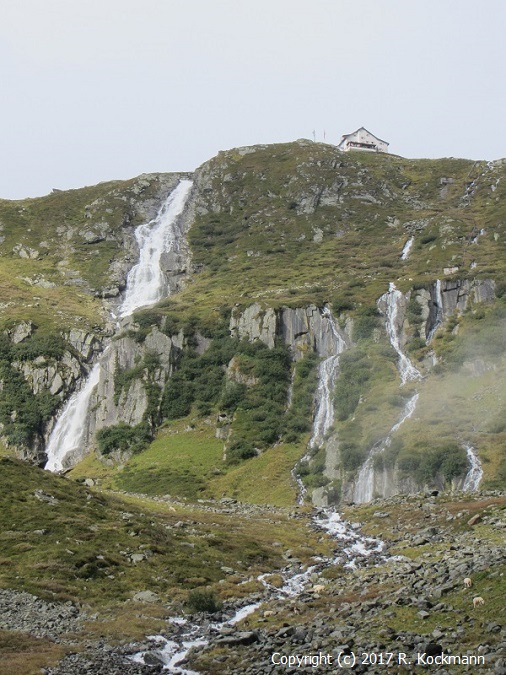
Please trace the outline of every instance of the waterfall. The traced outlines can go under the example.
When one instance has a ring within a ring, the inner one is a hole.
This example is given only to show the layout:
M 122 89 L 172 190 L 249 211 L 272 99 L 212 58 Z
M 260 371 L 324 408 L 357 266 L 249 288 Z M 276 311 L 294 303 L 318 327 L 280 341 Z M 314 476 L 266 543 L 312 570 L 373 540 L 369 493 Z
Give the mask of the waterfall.
M 313 433 L 309 443 L 309 448 L 315 448 L 320 446 L 323 442 L 325 434 L 333 424 L 334 417 L 333 394 L 336 380 L 338 375 L 338 370 L 340 354 L 344 351 L 346 345 L 343 339 L 339 334 L 336 327 L 334 319 L 328 309 L 324 308 L 322 316 L 327 318 L 330 329 L 332 333 L 334 344 L 334 353 L 329 357 L 322 361 L 319 368 L 319 382 L 316 395 L 317 407 L 313 425 Z
M 406 242 L 403 248 L 400 258 L 401 260 L 405 260 L 408 258 L 409 254 L 414 242 L 414 238 L 412 235 Z
M 390 282 L 388 292 L 382 295 L 378 302 L 384 301 L 386 305 L 386 329 L 391 344 L 399 356 L 398 367 L 401 378 L 401 386 L 405 384 L 407 381 L 421 379 L 421 373 L 404 353 L 401 348 L 399 330 L 397 324 L 400 306 L 404 296 L 396 287 L 394 283 Z
M 395 284 L 391 282 L 387 293 L 381 296 L 378 302 L 384 302 L 386 306 L 386 329 L 391 344 L 399 356 L 398 367 L 401 379 L 401 387 L 408 381 L 421 379 L 421 374 L 401 349 L 398 322 L 399 311 L 403 300 L 403 294 L 395 288 Z M 371 501 L 374 496 L 374 457 L 390 446 L 393 435 L 406 420 L 413 414 L 420 394 L 415 393 L 407 402 L 400 420 L 393 426 L 385 440 L 378 443 L 370 450 L 369 455 L 359 471 L 354 491 L 354 502 L 359 503 L 365 503 Z M 440 281 L 439 288 L 440 294 Z
M 370 501 L 374 498 L 374 457 L 390 446 L 392 437 L 400 427 L 414 412 L 419 396 L 416 392 L 407 402 L 402 415 L 398 422 L 392 427 L 387 437 L 384 441 L 377 444 L 372 448 L 367 459 L 362 466 L 359 473 L 354 491 L 354 496 L 353 498 L 355 503 L 366 503 Z
M 74 393 L 65 406 L 50 436 L 46 449 L 47 458 L 46 469 L 52 471 L 60 471 L 64 468 L 63 462 L 66 457 L 79 449 L 82 437 L 85 433 L 88 407 L 92 392 L 98 383 L 100 376 L 100 362 L 96 362 L 80 390 Z
M 436 310 L 436 316 L 434 324 L 431 329 L 426 339 L 426 344 L 430 343 L 435 333 L 442 323 L 443 321 L 443 303 L 441 287 L 441 280 L 438 279 L 436 282 L 436 297 L 434 303 Z
M 322 311 L 322 317 L 326 317 L 334 353 L 320 363 L 316 396 L 316 411 L 313 421 L 313 429 L 311 438 L 308 444 L 308 452 L 299 460 L 306 463 L 311 457 L 311 450 L 320 447 L 324 441 L 325 435 L 332 425 L 334 420 L 333 393 L 339 370 L 339 357 L 346 347 L 345 342 L 338 331 L 333 317 L 329 309 L 325 307 Z M 297 471 L 297 465 L 290 472 L 299 489 L 297 504 L 303 504 L 307 490 Z
M 182 180 L 170 194 L 153 220 L 136 228 L 135 235 L 139 245 L 139 263 L 133 267 L 128 275 L 125 299 L 121 307 L 121 316 L 124 317 L 141 307 L 157 302 L 166 290 L 166 284 L 161 264 L 162 254 L 171 251 L 177 251 L 182 234 L 176 219 L 182 212 L 193 183 L 188 180 Z M 93 367 L 81 389 L 72 396 L 64 408 L 50 436 L 46 447 L 47 461 L 45 468 L 51 471 L 59 471 L 65 468 L 65 458 L 73 459 L 82 446 L 86 433 L 89 403 L 93 392 L 100 380 L 101 364 L 107 348 Z
M 465 444 L 464 447 L 466 451 L 468 459 L 470 463 L 470 468 L 465 478 L 462 489 L 465 491 L 470 492 L 477 491 L 480 483 L 483 476 L 483 472 L 480 460 L 479 459 L 474 448 L 469 444 Z
M 162 253 L 178 251 L 182 234 L 177 222 L 177 218 L 182 212 L 193 183 L 188 180 L 182 180 L 170 194 L 157 215 L 153 220 L 136 228 L 135 235 L 139 248 L 139 262 L 133 266 L 128 275 L 126 292 L 124 300 L 120 308 L 120 316 L 124 317 L 129 315 L 139 308 L 153 304 L 162 298 L 165 291 L 165 277 L 160 264 Z

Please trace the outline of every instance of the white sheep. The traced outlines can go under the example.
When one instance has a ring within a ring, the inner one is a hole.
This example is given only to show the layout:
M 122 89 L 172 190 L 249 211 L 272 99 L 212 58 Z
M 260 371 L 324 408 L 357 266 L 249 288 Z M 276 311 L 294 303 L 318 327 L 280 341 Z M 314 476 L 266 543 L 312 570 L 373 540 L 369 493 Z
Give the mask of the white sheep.
M 468 577 L 464 579 L 464 584 L 466 588 L 468 588 L 472 587 L 473 583 L 471 578 Z
M 482 597 L 478 596 L 478 597 L 473 598 L 473 607 L 475 608 L 479 606 L 480 605 L 484 605 L 485 603 L 484 599 Z
M 318 594 L 324 591 L 325 591 L 325 585 L 319 584 L 313 586 L 312 591 L 313 593 L 317 593 Z

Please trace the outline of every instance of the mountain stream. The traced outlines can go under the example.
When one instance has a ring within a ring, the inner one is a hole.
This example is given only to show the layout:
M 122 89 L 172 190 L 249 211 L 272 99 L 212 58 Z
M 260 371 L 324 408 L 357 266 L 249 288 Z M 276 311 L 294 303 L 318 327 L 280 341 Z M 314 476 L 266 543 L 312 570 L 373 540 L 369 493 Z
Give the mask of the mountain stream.
M 325 531 L 336 540 L 338 552 L 335 558 L 315 558 L 315 563 L 309 566 L 291 565 L 279 572 L 283 579 L 283 585 L 279 588 L 268 583 L 268 573 L 258 577 L 264 588 L 262 600 L 247 604 L 230 612 L 229 618 L 217 623 L 212 623 L 203 616 L 194 616 L 189 619 L 174 617 L 169 620 L 168 637 L 158 635 L 147 638 L 154 643 L 153 648 L 136 654 L 131 659 L 139 663 L 152 662 L 153 657 L 164 664 L 164 670 L 181 675 L 199 675 L 193 671 L 183 668 L 190 649 L 206 646 L 213 637 L 219 637 L 227 628 L 236 624 L 254 612 L 262 605 L 277 600 L 293 601 L 311 585 L 314 573 L 319 574 L 325 569 L 336 564 L 352 569 L 383 561 L 388 558 L 383 541 L 360 534 L 360 524 L 345 522 L 339 513 L 330 508 L 314 510 L 313 523 L 317 528 Z M 328 325 L 335 339 L 335 353 L 321 361 L 312 436 L 304 459 L 310 459 L 311 450 L 321 445 L 334 421 L 333 390 L 339 373 L 339 357 L 346 347 L 329 310 L 325 308 L 322 313 L 328 320 Z M 385 324 L 390 341 L 399 357 L 398 364 L 402 385 L 411 380 L 420 380 L 422 376 L 402 350 L 397 321 L 403 296 L 391 283 L 389 292 L 379 299 L 386 303 Z M 389 446 L 394 432 L 414 413 L 419 395 L 416 391 L 407 401 L 401 417 L 391 430 L 385 440 L 372 449 L 359 474 L 354 496 L 355 502 L 362 503 L 373 500 L 374 478 L 374 456 Z M 466 449 L 471 464 L 471 468 L 464 482 L 464 490 L 476 490 L 482 475 L 479 461 L 472 447 L 467 444 Z M 306 490 L 294 468 L 292 474 L 299 487 L 299 503 L 303 503 Z
M 281 588 L 268 583 L 269 574 L 262 574 L 258 578 L 264 588 L 262 600 L 247 604 L 234 611 L 230 618 L 218 623 L 211 623 L 202 617 L 193 617 L 191 621 L 181 617 L 170 618 L 169 638 L 160 635 L 148 637 L 154 642 L 154 649 L 136 653 L 131 659 L 139 663 L 151 662 L 154 654 L 156 659 L 164 664 L 164 670 L 181 675 L 198 675 L 193 671 L 184 669 L 184 663 L 190 649 L 207 645 L 213 636 L 218 636 L 228 626 L 233 626 L 255 611 L 263 604 L 278 600 L 293 601 L 311 585 L 314 573 L 318 575 L 327 568 L 339 564 L 352 569 L 356 569 L 373 561 L 386 558 L 383 554 L 385 547 L 383 541 L 360 534 L 360 524 L 344 522 L 339 513 L 329 508 L 315 510 L 313 517 L 313 526 L 326 532 L 337 541 L 337 555 L 331 558 L 317 557 L 313 565 L 306 566 L 298 563 L 275 572 L 284 579 Z M 333 392 L 339 371 L 339 357 L 346 347 L 329 310 L 325 307 L 321 314 L 329 320 L 327 325 L 333 337 L 335 353 L 323 360 L 320 366 L 312 435 L 305 458 L 309 458 L 313 449 L 321 445 L 334 420 Z M 299 503 L 303 503 L 306 489 L 294 469 L 292 473 L 299 487 Z

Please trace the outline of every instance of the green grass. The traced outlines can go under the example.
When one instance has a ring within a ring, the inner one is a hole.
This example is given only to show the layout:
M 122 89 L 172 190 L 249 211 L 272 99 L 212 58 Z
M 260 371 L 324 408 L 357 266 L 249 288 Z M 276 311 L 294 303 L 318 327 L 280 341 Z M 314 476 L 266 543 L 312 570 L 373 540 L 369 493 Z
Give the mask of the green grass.
M 278 506 L 290 506 L 295 504 L 297 495 L 296 486 L 291 474 L 292 469 L 305 451 L 305 443 L 289 444 L 283 443 L 267 450 L 259 456 L 251 459 L 239 466 L 229 469 L 225 475 L 214 477 L 210 482 L 208 492 L 217 498 L 224 496 L 231 496 L 241 501 L 259 504 L 272 504 Z
M 307 439 L 306 434 L 298 444 L 282 443 L 237 466 L 230 466 L 224 462 L 223 441 L 215 438 L 213 426 L 206 420 L 190 416 L 169 424 L 160 430 L 156 438 L 145 451 L 133 456 L 123 465 L 117 465 L 112 462 L 101 461 L 93 453 L 84 458 L 69 474 L 74 480 L 95 479 L 101 488 L 150 495 L 168 495 L 187 499 L 232 497 L 244 502 L 288 507 L 295 505 L 297 494 L 291 471 L 305 450 Z
M 319 549 L 322 553 L 329 548 L 324 542 L 320 548 L 312 534 L 309 538 L 304 526 L 295 528 L 285 512 L 279 511 L 274 520 L 272 511 L 256 512 L 253 517 L 200 510 L 193 506 L 171 505 L 161 501 L 102 493 L 71 481 L 9 459 L 0 459 L 0 587 L 24 590 L 50 600 L 69 600 L 86 604 L 100 612 L 119 612 L 136 591 L 149 589 L 160 595 L 160 603 L 183 603 L 190 589 L 205 586 L 219 593 L 232 591 L 234 584 L 260 572 L 279 568 L 284 564 L 281 554 L 286 547 L 297 551 L 297 555 L 306 561 Z M 221 566 L 230 567 L 237 571 L 236 580 L 230 587 L 221 581 L 226 577 Z M 137 562 L 131 560 L 132 554 L 144 554 L 145 558 Z M 272 547 L 272 541 L 280 541 L 283 547 Z
M 0 630 L 0 675 L 11 675 L 15 673 L 23 673 L 23 675 L 40 675 L 42 668 L 49 666 L 56 666 L 58 662 L 70 649 L 49 639 L 37 638 L 26 633 L 7 630 Z
M 221 470 L 223 466 L 223 443 L 214 437 L 214 428 L 201 422 L 193 428 L 186 428 L 189 419 L 185 419 L 186 425 L 179 423 L 173 423 L 160 431 L 157 437 L 145 451 L 131 458 L 123 470 L 116 474 L 115 484 L 118 489 L 152 495 L 166 494 L 194 499 L 205 495 L 207 485 L 216 470 Z
M 93 295 L 110 285 L 110 263 L 125 256 L 122 230 L 126 225 L 135 226 L 143 221 L 142 204 L 152 198 L 161 190 L 161 179 L 167 178 L 163 174 L 123 181 L 112 181 L 95 186 L 55 193 L 41 198 L 15 201 L 0 200 L 0 223 L 3 240 L 0 244 L 0 293 L 6 305 L 0 321 L 30 318 L 41 327 L 60 328 L 72 326 L 89 327 L 101 322 L 101 302 Z M 21 257 L 14 249 L 19 245 L 33 257 Z M 36 285 L 41 280 L 55 285 L 49 289 Z M 96 234 L 97 241 L 87 242 L 88 232 Z

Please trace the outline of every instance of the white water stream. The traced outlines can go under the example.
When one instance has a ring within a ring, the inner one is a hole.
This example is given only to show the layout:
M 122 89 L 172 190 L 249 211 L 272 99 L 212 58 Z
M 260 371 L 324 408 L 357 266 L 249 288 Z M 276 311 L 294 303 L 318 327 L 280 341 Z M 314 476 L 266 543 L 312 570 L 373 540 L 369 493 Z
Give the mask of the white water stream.
M 283 599 L 295 599 L 310 586 L 312 575 L 321 573 L 327 567 L 339 564 L 354 570 L 364 563 L 372 554 L 381 554 L 384 549 L 384 543 L 379 540 L 361 535 L 359 524 L 351 524 L 341 519 L 340 515 L 331 509 L 318 509 L 313 521 L 317 528 L 325 531 L 340 544 L 337 556 L 332 558 L 315 558 L 315 565 L 307 566 L 299 564 L 275 572 L 283 577 L 282 587 L 271 585 L 268 580 L 269 574 L 262 574 L 257 578 L 265 588 L 263 603 Z M 208 644 L 212 635 L 218 634 L 224 627 L 234 625 L 258 609 L 262 603 L 257 602 L 248 604 L 236 611 L 233 617 L 227 621 L 210 625 L 193 623 L 177 617 L 169 621 L 179 627 L 169 639 L 159 635 L 151 637 L 162 647 L 155 649 L 157 656 L 164 664 L 164 670 L 183 675 L 198 675 L 194 671 L 186 670 L 180 665 L 193 646 L 202 646 Z M 319 384 L 316 397 L 317 408 L 313 423 L 313 432 L 308 448 L 319 447 L 334 421 L 333 392 L 335 383 L 338 376 L 339 358 L 346 346 L 336 327 L 333 317 L 328 309 L 324 309 L 322 313 L 328 320 L 328 325 L 334 339 L 334 347 L 335 353 L 323 361 L 319 370 Z M 153 650 L 137 653 L 132 659 L 140 663 L 144 663 L 144 657 Z M 292 474 L 300 487 L 302 499 L 306 489 L 294 470 Z
M 392 281 L 389 285 L 389 291 L 380 297 L 378 303 L 386 304 L 385 319 L 385 325 L 389 340 L 398 355 L 398 368 L 401 379 L 401 387 L 409 381 L 422 379 L 421 373 L 413 364 L 401 348 L 401 338 L 399 332 L 399 316 L 404 300 L 403 294 L 397 289 Z M 392 436 L 407 419 L 413 415 L 420 394 L 415 393 L 407 402 L 400 420 L 393 426 L 385 440 L 376 444 L 370 451 L 368 456 L 361 468 L 357 477 L 353 498 L 355 503 L 366 503 L 374 499 L 374 481 L 375 477 L 374 464 L 374 457 L 383 451 L 391 445 Z M 442 309 L 441 290 L 441 285 L 438 280 L 437 292 L 438 296 L 438 313 Z M 437 318 L 436 325 L 434 331 L 437 327 Z
M 178 222 L 178 217 L 182 212 L 193 183 L 188 180 L 182 180 L 166 199 L 155 219 L 136 228 L 135 235 L 139 245 L 139 263 L 133 267 L 128 275 L 125 299 L 120 309 L 121 316 L 125 317 L 140 308 L 157 302 L 167 290 L 161 260 L 163 254 L 172 251 L 177 251 L 182 234 Z M 80 390 L 73 395 L 63 409 L 50 436 L 46 447 L 47 461 L 45 468 L 51 471 L 60 471 L 66 468 L 65 459 L 71 459 L 79 450 L 85 436 L 89 405 L 92 394 L 100 379 L 101 363 L 107 348 L 92 368 Z
M 402 260 L 406 260 L 408 257 L 414 242 L 414 238 L 412 235 L 406 242 L 403 248 L 400 258 Z
M 136 228 L 135 235 L 139 248 L 139 262 L 133 266 L 128 275 L 125 297 L 120 309 L 120 317 L 128 316 L 138 309 L 155 303 L 162 298 L 167 289 L 165 276 L 160 263 L 162 255 L 169 252 L 177 252 L 183 235 L 178 223 L 178 217 L 182 212 L 193 183 L 189 180 L 182 180 L 170 194 L 157 215 L 153 220 Z
M 321 446 L 325 439 L 326 434 L 334 422 L 333 394 L 339 371 L 339 357 L 346 348 L 346 344 L 337 329 L 334 318 L 329 309 L 325 307 L 322 311 L 322 317 L 326 318 L 328 327 L 334 344 L 333 353 L 321 362 L 319 368 L 318 385 L 316 395 L 316 410 L 313 422 L 312 435 L 308 445 L 308 452 L 300 459 L 301 463 L 310 460 L 312 450 Z M 305 495 L 307 491 L 305 486 L 298 474 L 296 465 L 292 471 L 292 476 L 299 487 L 298 504 L 303 504 Z
M 262 604 L 282 600 L 294 600 L 311 586 L 311 578 L 314 573 L 320 574 L 327 567 L 339 564 L 351 569 L 358 569 L 373 554 L 381 555 L 385 547 L 382 541 L 361 535 L 359 524 L 351 524 L 342 520 L 339 514 L 329 509 L 322 509 L 314 516 L 314 523 L 320 529 L 324 530 L 341 544 L 338 555 L 332 558 L 315 558 L 315 565 L 306 566 L 299 564 L 274 572 L 283 578 L 283 585 L 279 587 L 271 584 L 268 579 L 269 573 L 263 574 L 258 577 L 264 588 L 264 600 L 248 604 L 238 609 L 230 619 L 210 624 L 204 617 L 190 621 L 181 617 L 173 617 L 168 621 L 172 626 L 170 637 L 159 635 L 147 637 L 156 644 L 153 648 L 135 654 L 130 658 L 135 662 L 144 664 L 146 656 L 155 653 L 158 660 L 162 663 L 165 671 L 182 675 L 200 675 L 195 671 L 186 669 L 181 665 L 192 648 L 206 646 L 212 637 L 218 637 L 225 627 L 235 625 L 257 610 Z
M 389 291 L 382 296 L 378 302 L 384 302 L 386 305 L 386 329 L 391 344 L 399 356 L 398 367 L 401 379 L 401 387 L 408 381 L 418 380 L 422 377 L 420 372 L 401 349 L 400 338 L 398 323 L 399 312 L 404 298 L 403 294 L 398 290 L 393 282 L 389 283 Z
M 474 448 L 469 444 L 463 444 L 466 451 L 470 465 L 470 468 L 465 478 L 462 489 L 469 492 L 477 491 L 480 483 L 483 476 L 483 472 L 480 460 L 479 459 Z
M 436 308 L 436 316 L 435 321 L 426 339 L 426 344 L 429 344 L 432 340 L 434 335 L 443 322 L 443 303 L 442 292 L 441 287 L 442 287 L 440 278 L 436 282 L 436 287 L 435 292 L 436 296 L 434 304 Z
M 99 381 L 100 373 L 100 365 L 98 361 L 90 372 L 81 389 L 73 394 L 65 406 L 49 438 L 46 450 L 48 459 L 45 468 L 50 471 L 60 471 L 64 469 L 64 459 L 79 450 L 81 440 L 86 430 L 87 414 L 90 399 L 93 391 Z
M 339 371 L 339 357 L 346 347 L 345 342 L 338 332 L 334 319 L 328 309 L 324 308 L 321 315 L 327 318 L 328 324 L 334 340 L 334 353 L 330 356 L 321 362 L 319 369 L 319 382 L 316 395 L 317 406 L 313 424 L 313 431 L 312 436 L 309 442 L 309 447 L 314 448 L 318 447 L 323 443 L 325 435 L 334 422 L 334 409 L 332 397 Z
M 370 501 L 374 498 L 374 457 L 390 446 L 394 434 L 400 427 L 414 412 L 418 400 L 419 394 L 415 393 L 407 402 L 400 420 L 393 426 L 385 440 L 375 445 L 371 450 L 367 459 L 360 469 L 354 491 L 354 495 L 353 499 L 355 503 L 366 503 Z

